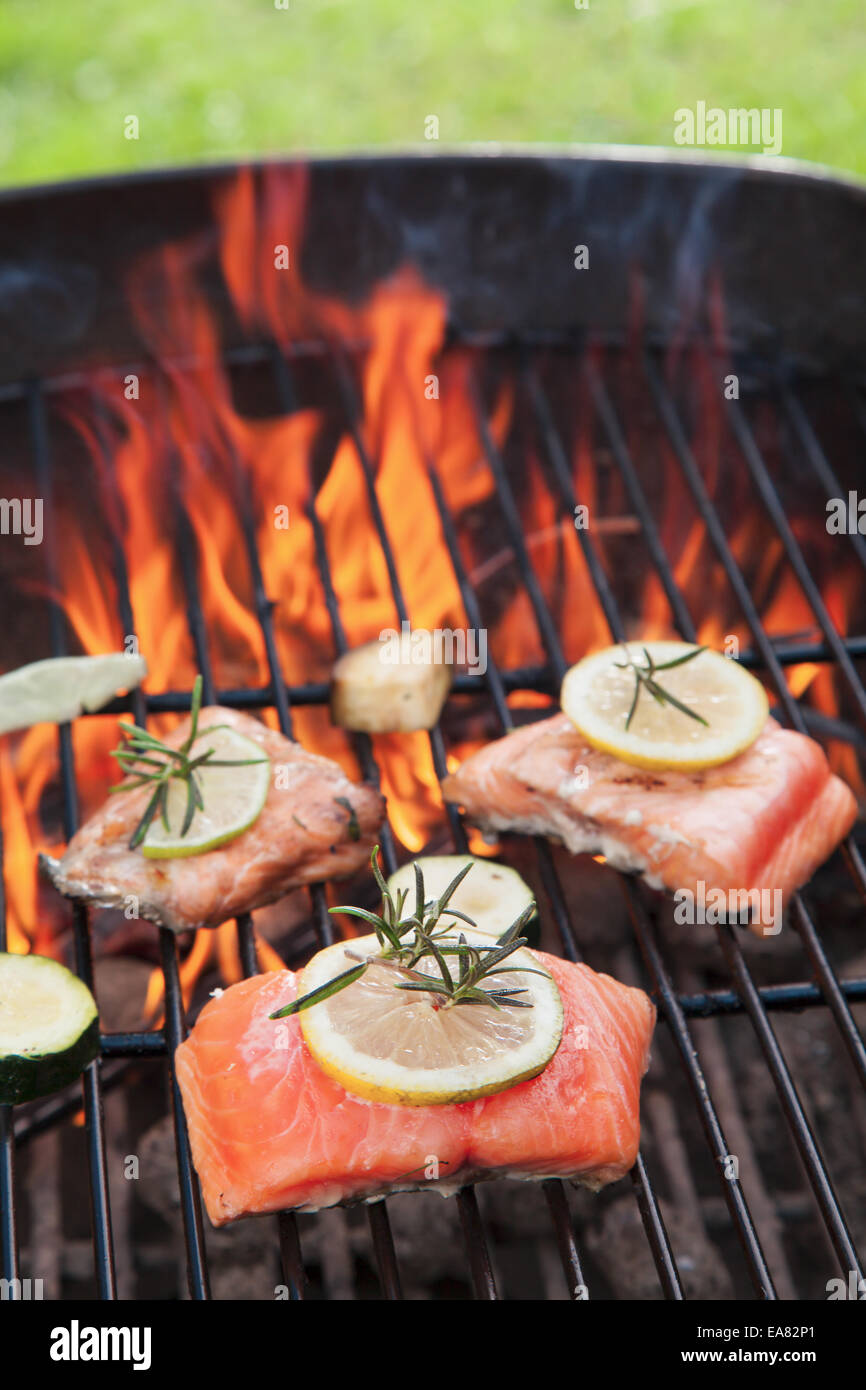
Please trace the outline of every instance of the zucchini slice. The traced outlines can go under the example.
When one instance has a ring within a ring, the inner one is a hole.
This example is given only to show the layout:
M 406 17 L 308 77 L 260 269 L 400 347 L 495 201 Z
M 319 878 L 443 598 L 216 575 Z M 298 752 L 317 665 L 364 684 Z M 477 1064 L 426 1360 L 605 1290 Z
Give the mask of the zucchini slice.
M 16 1104 L 55 1092 L 75 1080 L 98 1053 L 99 1043 L 98 1011 L 94 998 L 84 983 L 56 960 L 42 956 L 0 953 L 0 1104 Z
M 536 902 L 530 888 L 515 870 L 494 861 L 469 855 L 422 856 L 400 867 L 388 880 L 392 894 L 402 889 L 409 889 L 407 903 L 410 911 L 414 910 L 415 896 L 414 861 L 423 871 L 425 896 L 428 901 L 442 893 L 465 864 L 470 863 L 474 866 L 459 885 L 449 903 L 475 920 L 478 931 L 497 937 L 503 934 L 526 908 Z M 450 916 L 446 908 L 440 920 L 443 926 L 460 928 L 461 920 Z

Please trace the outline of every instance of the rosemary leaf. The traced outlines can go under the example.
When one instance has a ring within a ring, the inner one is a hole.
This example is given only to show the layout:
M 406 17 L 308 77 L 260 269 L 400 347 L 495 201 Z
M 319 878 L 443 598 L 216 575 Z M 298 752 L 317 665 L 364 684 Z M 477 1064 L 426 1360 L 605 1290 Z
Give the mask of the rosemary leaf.
M 112 749 L 109 755 L 122 764 L 129 763 L 133 768 L 136 764 L 141 763 L 151 767 L 162 768 L 164 765 L 161 760 L 141 754 L 137 754 L 132 752 L 126 748 Z
M 516 967 L 501 967 L 495 971 L 497 976 L 508 973 L 533 974 L 549 978 L 549 972 L 531 967 L 518 966 Z
M 418 929 L 418 934 L 423 942 L 427 946 L 441 973 L 445 984 L 449 989 L 453 987 L 453 978 L 444 957 L 432 937 L 427 935 L 420 929 Z
M 208 750 L 207 754 L 190 761 L 189 768 L 196 768 L 205 762 L 208 768 L 213 767 L 247 766 L 260 765 L 268 761 L 268 758 L 254 759 L 240 759 L 220 760 L 211 758 L 210 753 L 214 750 Z
M 417 861 L 413 863 L 416 893 L 416 904 L 415 915 L 419 922 L 423 921 L 425 913 L 424 890 L 423 874 Z
M 645 689 L 654 701 L 661 706 L 668 704 L 705 726 L 709 727 L 708 721 L 674 696 L 655 679 L 657 672 L 680 666 L 692 660 L 707 648 L 703 646 L 697 646 L 684 654 L 667 662 L 656 665 L 646 645 L 642 649 L 646 664 L 642 667 L 630 656 L 628 648 L 624 643 L 625 661 L 613 663 L 620 670 L 632 669 L 635 679 L 634 692 L 625 722 L 625 729 L 629 729 L 638 705 L 641 689 Z
M 667 662 L 658 664 L 654 667 L 656 671 L 672 669 L 691 661 L 702 652 L 708 649 L 706 645 L 702 645 L 696 647 L 684 655 Z
M 680 701 L 669 692 L 663 691 L 652 681 L 645 682 L 652 693 L 662 704 L 667 702 L 689 717 L 705 726 L 709 727 L 708 721 L 689 707 Z
M 115 793 L 127 791 L 142 786 L 151 784 L 151 778 L 146 776 L 142 776 L 136 779 L 126 779 L 122 783 L 110 785 L 108 789 L 109 793 Z
M 374 847 L 371 857 L 371 864 L 376 882 L 384 901 L 392 904 L 391 895 L 378 863 L 379 846 Z
M 491 1004 L 497 1008 L 501 1007 L 496 1001 L 495 992 L 486 991 L 476 986 L 460 988 L 462 989 L 451 997 L 448 1007 L 464 1003 L 470 1003 Z
M 485 974 L 493 973 L 500 961 L 507 959 L 516 950 L 528 944 L 526 938 L 518 938 L 500 949 L 486 956 L 483 963 Z
M 450 906 L 448 908 L 448 915 L 451 917 L 457 918 L 474 927 L 476 924 L 475 920 L 463 912 Z M 444 928 L 445 932 L 451 928 Z
M 372 925 L 381 949 L 381 955 L 369 957 L 367 963 L 383 965 L 413 978 L 396 981 L 395 988 L 436 995 L 447 1008 L 463 1004 L 485 1004 L 491 1007 L 532 1007 L 531 1003 L 516 998 L 528 991 L 526 985 L 509 990 L 501 984 L 487 991 L 480 984 L 490 974 L 523 973 L 548 976 L 544 970 L 501 964 L 528 943 L 521 931 L 536 911 L 534 904 L 526 908 L 497 941 L 471 945 L 463 932 L 456 938 L 448 934 L 454 927 L 436 927 L 454 892 L 473 866 L 471 861 L 463 867 L 437 899 L 425 900 L 422 869 L 415 863 L 415 915 L 403 919 L 407 893 L 398 893 L 396 904 L 379 867 L 377 845 L 371 854 L 371 866 L 383 899 L 379 914 L 352 906 L 330 908 L 331 913 L 345 912 Z M 329 994 L 349 984 L 355 977 L 350 970 L 329 983 Z M 435 964 L 442 979 L 414 969 L 426 957 Z M 458 910 L 448 908 L 449 914 L 475 926 L 474 920 Z M 447 957 L 457 956 L 457 972 L 452 974 Z M 306 1008 L 328 995 L 311 998 Z
M 400 949 L 400 939 L 390 922 L 386 922 L 383 917 L 379 917 L 365 909 L 348 906 L 328 908 L 330 914 L 342 913 L 360 918 L 376 928 L 377 934 L 381 932 L 390 942 L 395 949 Z
M 414 981 L 402 981 L 397 983 L 396 987 L 401 989 L 414 991 L 438 993 L 450 998 L 452 992 L 444 983 L 439 981 L 435 977 L 431 976 L 426 978 L 424 983 Z
M 157 787 L 149 801 L 146 809 L 135 829 L 129 843 L 130 848 L 136 848 L 144 838 L 157 809 L 161 794 L 161 787 Z
M 505 945 L 514 940 L 521 935 L 522 929 L 531 919 L 535 914 L 536 909 L 534 903 L 527 906 L 511 926 L 498 939 L 497 944 L 501 946 Z
M 187 783 L 187 798 L 186 807 L 181 830 L 181 836 L 186 835 L 192 823 L 197 807 L 197 794 L 195 784 L 191 776 Z
M 626 730 L 628 730 L 632 721 L 638 702 L 640 690 L 640 682 L 636 680 L 633 697 L 626 721 Z
M 272 1019 L 278 1019 L 296 1014 L 321 1002 L 339 992 L 348 985 L 361 978 L 369 966 L 366 961 L 336 976 L 330 981 L 308 994 L 296 999 L 269 1016 Z
M 198 720 L 202 702 L 203 684 L 202 676 L 197 675 L 194 682 L 191 700 L 191 721 L 190 732 L 183 746 L 183 752 L 188 752 L 197 738 Z
M 442 915 L 443 911 L 451 897 L 473 866 L 471 860 L 459 871 L 443 892 L 435 903 L 434 908 L 435 914 L 437 918 Z
M 181 836 L 188 834 L 197 810 L 204 811 L 204 795 L 202 786 L 195 771 L 205 765 L 215 767 L 249 766 L 267 762 L 267 757 L 244 759 L 216 759 L 214 747 L 205 749 L 194 757 L 189 756 L 197 736 L 203 686 L 201 677 L 197 677 L 192 691 L 190 732 L 179 749 L 165 743 L 139 725 L 122 720 L 119 724 L 122 743 L 110 753 L 127 777 L 125 782 L 110 786 L 110 793 L 121 793 L 152 785 L 153 791 L 145 810 L 129 841 L 130 848 L 136 848 L 143 842 L 154 819 L 159 816 L 167 833 L 171 830 L 168 811 L 168 792 L 171 781 L 179 781 L 186 789 L 186 803 Z M 212 730 L 232 727 L 224 724 L 208 726 Z

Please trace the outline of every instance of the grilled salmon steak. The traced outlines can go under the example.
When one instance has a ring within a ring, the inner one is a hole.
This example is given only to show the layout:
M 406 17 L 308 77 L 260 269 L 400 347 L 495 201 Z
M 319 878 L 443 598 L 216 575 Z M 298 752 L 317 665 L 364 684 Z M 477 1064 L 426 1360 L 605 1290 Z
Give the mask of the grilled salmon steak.
M 209 1216 L 217 1227 L 247 1215 L 292 1208 L 310 1210 L 417 1188 L 434 1188 L 446 1195 L 465 1183 L 499 1175 L 527 1179 L 566 1176 L 595 1190 L 622 1177 L 633 1166 L 639 1146 L 639 1085 L 648 1063 L 656 1010 L 646 994 L 586 967 L 536 952 L 555 979 L 564 1007 L 564 1031 L 558 1050 L 540 1075 L 485 1098 L 462 1103 L 425 1106 L 390 1105 L 359 1099 L 322 1071 L 307 1050 L 297 1015 L 277 1021 L 268 1016 L 297 996 L 297 976 L 289 971 L 271 972 L 236 984 L 206 1004 L 189 1038 L 176 1049 L 176 1064 L 195 1164 Z
M 705 900 L 714 889 L 737 908 L 719 916 L 749 920 L 757 935 L 780 929 L 781 913 L 762 918 L 759 905 L 777 892 L 782 910 L 789 894 L 806 882 L 851 829 L 857 813 L 856 800 L 847 785 L 831 773 L 824 751 L 810 738 L 782 728 L 770 717 L 756 741 L 739 756 L 723 764 L 692 772 L 643 770 L 593 748 L 563 713 L 509 734 L 470 756 L 442 785 L 445 799 L 463 806 L 469 820 L 485 830 L 540 834 L 560 841 L 573 853 L 602 853 L 615 868 L 639 873 L 651 886 L 673 892 L 687 890 Z
M 213 705 L 200 710 L 199 732 L 216 723 L 227 725 L 260 745 L 270 758 L 274 772 L 264 805 L 253 824 L 230 842 L 212 850 L 187 857 L 150 859 L 128 845 L 152 791 L 145 786 L 117 792 L 73 837 L 61 859 L 40 855 L 42 867 L 62 894 L 106 907 L 123 907 L 136 897 L 139 915 L 176 931 L 216 926 L 228 919 L 272 902 L 304 884 L 350 875 L 368 862 L 384 812 L 384 798 L 375 789 L 351 782 L 335 762 L 314 754 L 248 715 Z M 177 749 L 189 734 L 190 720 L 186 719 L 164 741 Z

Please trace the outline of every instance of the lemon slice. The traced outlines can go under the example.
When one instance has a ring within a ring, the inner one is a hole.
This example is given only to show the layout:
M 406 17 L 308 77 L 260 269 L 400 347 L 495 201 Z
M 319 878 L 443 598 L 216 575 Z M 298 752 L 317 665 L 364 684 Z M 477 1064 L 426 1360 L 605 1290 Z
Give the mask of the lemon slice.
M 556 982 L 525 947 L 508 956 L 503 966 L 523 968 L 519 973 L 490 974 L 481 987 L 525 988 L 518 997 L 532 1007 L 490 1006 L 478 1003 L 441 1007 L 441 996 L 395 988 L 396 982 L 410 978 L 388 963 L 372 963 L 360 979 L 298 1015 L 307 1047 L 320 1068 L 350 1092 L 369 1100 L 402 1105 L 431 1105 L 464 1102 L 511 1087 L 540 1073 L 555 1054 L 562 1036 L 563 1008 Z M 359 957 L 380 957 L 378 939 L 373 935 L 331 945 L 316 955 L 302 972 L 298 994 L 310 993 L 353 966 Z M 467 943 L 491 947 L 491 938 L 465 927 Z M 424 957 L 417 968 L 440 979 L 435 962 Z M 457 974 L 456 956 L 446 956 L 451 972 Z
M 158 816 L 151 824 L 141 845 L 143 854 L 149 858 L 170 858 L 192 856 L 215 848 L 237 837 L 254 823 L 264 806 L 270 783 L 270 761 L 261 746 L 232 728 L 203 728 L 189 754 L 193 759 L 212 747 L 214 760 L 231 761 L 233 766 L 211 766 L 203 763 L 196 771 L 205 809 L 197 809 L 185 836 L 181 833 L 187 806 L 187 787 L 177 778 L 168 783 L 167 804 L 168 830 Z
M 413 863 L 417 863 L 423 872 L 425 898 L 429 901 L 438 897 L 468 862 L 473 868 L 458 886 L 450 900 L 450 905 L 473 919 L 479 931 L 499 938 L 527 907 L 534 905 L 535 899 L 530 888 L 516 871 L 499 863 L 469 855 L 421 856 L 402 866 L 389 877 L 388 886 L 394 896 L 399 890 L 408 890 L 405 912 L 413 912 L 415 907 L 415 879 Z M 441 926 L 463 930 L 460 921 L 449 914 L 447 907 L 440 919 Z
M 735 660 L 706 649 L 683 664 L 656 673 L 657 683 L 706 722 L 690 717 L 670 702 L 659 703 L 642 684 L 629 728 L 625 728 L 635 694 L 635 671 L 622 665 L 629 659 L 645 670 L 647 652 L 657 668 L 695 651 L 694 645 L 670 640 L 644 644 L 628 643 L 598 651 L 580 661 L 564 675 L 561 692 L 561 707 L 589 743 L 631 765 L 657 769 L 697 770 L 724 763 L 747 749 L 761 733 L 770 712 L 765 688 Z
M 78 717 L 83 711 L 92 712 L 98 710 L 119 693 L 136 688 L 148 673 L 142 656 L 125 653 L 108 653 L 99 655 L 51 658 L 20 667 L 0 676 L 0 733 L 28 727 L 41 722 L 61 723 Z

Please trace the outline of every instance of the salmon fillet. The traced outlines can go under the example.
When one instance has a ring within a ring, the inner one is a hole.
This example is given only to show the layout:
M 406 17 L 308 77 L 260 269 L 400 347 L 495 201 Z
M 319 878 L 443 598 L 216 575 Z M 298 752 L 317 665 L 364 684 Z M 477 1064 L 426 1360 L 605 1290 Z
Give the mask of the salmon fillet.
M 134 895 L 140 916 L 177 931 L 211 926 L 274 901 L 303 884 L 350 875 L 368 861 L 384 816 L 384 799 L 377 790 L 351 782 L 335 762 L 312 753 L 248 715 L 215 705 L 200 710 L 199 731 L 214 723 L 227 724 L 263 747 L 280 778 L 273 777 L 264 807 L 254 823 L 238 837 L 219 848 L 198 855 L 173 859 L 149 859 L 128 843 L 147 805 L 150 788 L 137 788 L 111 795 L 101 810 L 78 830 L 61 859 L 40 855 L 41 866 L 61 893 L 105 907 L 125 907 Z M 178 748 L 190 732 L 188 717 L 163 741 Z
M 535 952 L 556 980 L 564 1005 L 564 1038 L 550 1063 L 537 1077 L 489 1097 L 456 1105 L 405 1107 L 365 1101 L 352 1095 L 322 1071 L 307 1050 L 297 1016 L 275 1021 L 268 1016 L 297 996 L 297 976 L 291 971 L 271 972 L 234 985 L 206 1004 L 190 1037 L 176 1050 L 176 1066 L 195 1164 L 210 1219 L 217 1227 L 243 1216 L 292 1208 L 310 1211 L 346 1201 L 372 1199 L 393 1191 L 432 1187 L 446 1195 L 468 1182 L 500 1175 L 529 1179 L 560 1175 L 596 1189 L 623 1176 L 635 1162 L 639 1141 L 639 1088 L 648 1063 L 656 1010 L 645 993 L 581 966 Z
M 676 893 L 688 889 L 698 900 L 717 889 L 742 908 L 727 916 L 747 919 L 762 893 L 779 893 L 782 911 L 790 893 L 807 881 L 850 830 L 858 812 L 855 798 L 847 785 L 831 773 L 824 751 L 811 738 L 780 727 L 771 717 L 750 749 L 725 764 L 695 772 L 643 770 L 590 747 L 566 715 L 560 714 L 509 734 L 470 756 L 442 785 L 445 799 L 463 806 L 469 820 L 485 830 L 540 834 L 559 840 L 573 853 L 602 853 L 615 868 L 637 872 L 653 887 Z M 763 934 L 767 923 L 751 920 L 756 933 Z

